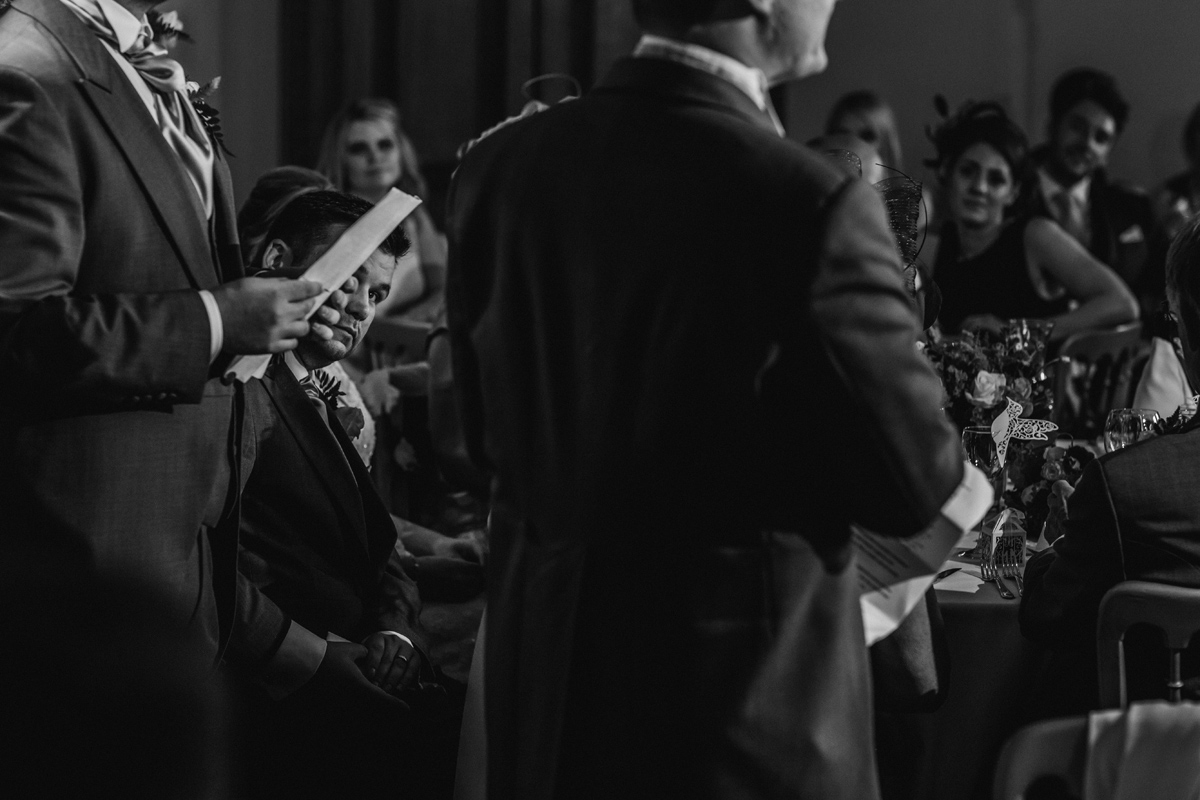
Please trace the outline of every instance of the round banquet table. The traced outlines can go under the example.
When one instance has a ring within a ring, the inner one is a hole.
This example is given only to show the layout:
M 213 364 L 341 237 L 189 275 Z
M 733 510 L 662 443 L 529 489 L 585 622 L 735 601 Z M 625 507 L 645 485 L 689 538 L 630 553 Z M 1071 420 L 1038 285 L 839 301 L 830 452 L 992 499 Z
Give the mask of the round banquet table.
M 937 601 L 943 618 L 950 651 L 950 675 L 945 700 L 937 712 L 926 714 L 879 714 L 876 721 L 884 799 L 958 800 L 990 798 L 992 776 L 998 752 L 1006 739 L 1024 722 L 1027 709 L 1024 701 L 1032 689 L 1040 660 L 1040 649 L 1020 635 L 1017 617 L 1019 600 L 1003 600 L 992 583 L 984 583 L 975 594 L 937 590 Z M 1015 582 L 1008 581 L 1015 594 Z

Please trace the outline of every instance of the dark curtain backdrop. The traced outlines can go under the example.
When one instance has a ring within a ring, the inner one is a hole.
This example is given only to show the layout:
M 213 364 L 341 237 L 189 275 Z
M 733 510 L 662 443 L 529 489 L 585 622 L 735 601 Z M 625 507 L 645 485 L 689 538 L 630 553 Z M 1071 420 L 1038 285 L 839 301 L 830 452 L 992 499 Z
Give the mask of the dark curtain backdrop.
M 628 0 L 279 0 L 280 153 L 282 162 L 314 166 L 326 122 L 350 98 L 371 95 L 393 99 L 401 108 L 403 128 L 415 143 L 434 196 L 425 199 L 439 221 L 444 189 L 459 145 L 519 109 L 525 101 L 520 87 L 531 77 L 552 72 L 571 73 L 586 90 L 614 59 L 627 52 L 638 37 Z

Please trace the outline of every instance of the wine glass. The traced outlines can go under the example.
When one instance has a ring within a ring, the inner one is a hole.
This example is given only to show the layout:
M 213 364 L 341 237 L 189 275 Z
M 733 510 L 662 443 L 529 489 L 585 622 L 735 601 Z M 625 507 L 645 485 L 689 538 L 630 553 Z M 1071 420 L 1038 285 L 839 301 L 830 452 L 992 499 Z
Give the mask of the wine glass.
M 1156 427 L 1160 420 L 1158 413 L 1151 409 L 1139 409 L 1126 408 L 1111 410 L 1106 420 L 1104 432 L 1105 450 L 1110 453 L 1121 449 L 1137 441 L 1152 437 L 1156 434 Z
M 984 426 L 969 426 L 963 429 L 962 436 L 963 449 L 967 460 L 983 472 L 992 484 L 996 500 L 1000 500 L 1000 490 L 997 484 L 1002 470 L 994 438 L 990 427 Z M 980 525 L 980 540 L 982 543 L 984 529 L 982 519 Z

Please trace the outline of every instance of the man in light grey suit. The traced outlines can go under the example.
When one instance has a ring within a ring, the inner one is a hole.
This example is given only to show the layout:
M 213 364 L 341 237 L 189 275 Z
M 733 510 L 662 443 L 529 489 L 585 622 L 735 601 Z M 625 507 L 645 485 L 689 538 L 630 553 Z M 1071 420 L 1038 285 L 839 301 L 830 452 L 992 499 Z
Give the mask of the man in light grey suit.
M 182 68 L 152 41 L 145 15 L 156 3 L 143 0 L 15 0 L 0 13 L 0 375 L 0 501 L 4 546 L 35 551 L 57 545 L 107 574 L 127 574 L 161 588 L 179 625 L 201 639 L 214 663 L 235 626 L 229 657 L 254 669 L 270 667 L 282 692 L 309 678 L 320 665 L 350 677 L 357 646 L 326 647 L 283 616 L 270 611 L 236 575 L 236 474 L 241 456 L 237 388 L 219 379 L 232 354 L 279 352 L 311 330 L 304 317 L 320 287 L 312 283 L 242 278 L 230 180 L 219 146 L 185 95 Z M 336 320 L 336 311 L 322 310 L 324 321 Z

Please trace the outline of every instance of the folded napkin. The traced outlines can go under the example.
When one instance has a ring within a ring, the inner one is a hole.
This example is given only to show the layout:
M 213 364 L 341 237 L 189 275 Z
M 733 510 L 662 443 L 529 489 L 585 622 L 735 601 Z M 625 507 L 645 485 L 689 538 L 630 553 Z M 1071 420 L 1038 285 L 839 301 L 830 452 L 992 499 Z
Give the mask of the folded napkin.
M 935 583 L 934 587 L 940 591 L 950 591 L 966 593 L 976 593 L 983 582 L 978 565 L 955 561 L 951 560 L 942 565 L 938 572 L 957 567 L 958 571 Z
M 1174 800 L 1192 800 L 1200 797 L 1200 705 L 1190 703 L 1172 704 L 1162 701 L 1133 703 L 1125 712 L 1119 709 L 1094 712 L 1089 717 L 1089 748 L 1085 770 L 1084 800 L 1142 800 L 1146 798 L 1170 798 Z

